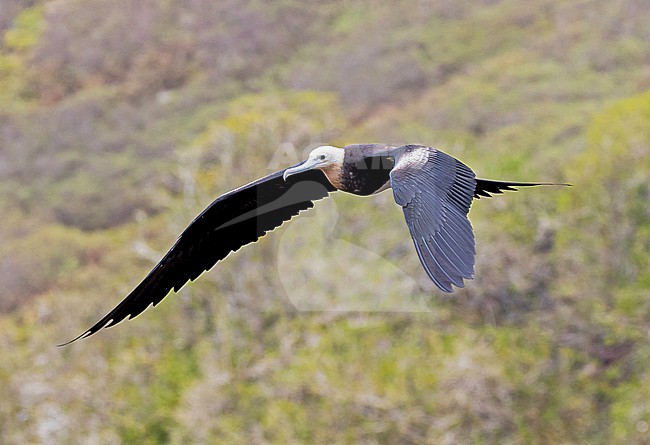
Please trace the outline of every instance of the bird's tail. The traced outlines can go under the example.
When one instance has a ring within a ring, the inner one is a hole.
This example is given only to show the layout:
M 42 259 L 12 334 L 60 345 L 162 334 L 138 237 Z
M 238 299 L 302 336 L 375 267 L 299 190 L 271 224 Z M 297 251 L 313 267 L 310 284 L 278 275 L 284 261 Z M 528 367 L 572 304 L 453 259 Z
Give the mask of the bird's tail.
M 555 186 L 571 186 L 571 184 L 563 183 L 552 183 L 542 182 L 538 183 L 518 182 L 497 181 L 481 179 L 476 178 L 476 186 L 474 194 L 474 198 L 479 199 L 482 197 L 492 197 L 492 194 L 501 194 L 505 191 L 517 191 L 517 187 L 544 186 L 550 185 Z

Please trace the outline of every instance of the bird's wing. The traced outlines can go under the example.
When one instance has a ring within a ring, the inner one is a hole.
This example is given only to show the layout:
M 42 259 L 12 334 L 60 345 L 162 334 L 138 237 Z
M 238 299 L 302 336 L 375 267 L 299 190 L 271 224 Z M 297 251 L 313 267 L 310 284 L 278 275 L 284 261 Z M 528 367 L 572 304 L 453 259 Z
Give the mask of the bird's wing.
M 299 213 L 314 206 L 313 201 L 324 198 L 335 189 L 320 170 L 312 170 L 293 175 L 284 180 L 282 170 L 220 196 L 192 221 L 179 237 L 171 249 L 135 289 L 119 304 L 97 323 L 80 335 L 66 344 L 91 335 L 102 329 L 116 324 L 128 317 L 132 318 L 140 314 L 151 304 L 156 305 L 172 290 L 177 291 L 189 280 L 193 280 L 231 253 L 259 238 Z
M 429 147 L 419 146 L 407 146 L 399 148 L 395 155 L 396 163 L 390 175 L 392 188 L 396 202 L 402 206 L 406 221 L 417 252 L 422 264 L 428 275 L 439 288 L 446 292 L 452 292 L 452 284 L 458 287 L 464 287 L 463 279 L 471 279 L 474 273 L 475 243 L 472 228 L 467 216 L 474 194 L 476 185 L 475 176 L 472 170 L 456 159 L 442 152 Z

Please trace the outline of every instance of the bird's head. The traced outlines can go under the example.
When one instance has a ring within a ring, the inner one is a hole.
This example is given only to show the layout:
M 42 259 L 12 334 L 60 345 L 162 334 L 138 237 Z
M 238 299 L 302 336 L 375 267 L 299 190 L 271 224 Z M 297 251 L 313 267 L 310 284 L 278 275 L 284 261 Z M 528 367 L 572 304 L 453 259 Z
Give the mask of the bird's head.
M 309 170 L 316 169 L 326 170 L 332 167 L 339 167 L 343 164 L 345 152 L 343 148 L 331 146 L 320 146 L 311 151 L 307 159 L 302 163 L 290 168 L 286 169 L 283 175 L 285 181 L 289 176 Z

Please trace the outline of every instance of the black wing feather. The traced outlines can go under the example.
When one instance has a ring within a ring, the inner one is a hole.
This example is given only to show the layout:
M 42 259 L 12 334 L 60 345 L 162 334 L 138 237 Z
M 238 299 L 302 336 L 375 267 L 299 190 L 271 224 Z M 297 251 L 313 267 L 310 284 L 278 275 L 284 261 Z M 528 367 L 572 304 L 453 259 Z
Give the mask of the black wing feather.
M 464 287 L 463 279 L 472 279 L 474 271 L 475 245 L 473 231 L 467 216 L 476 188 L 476 182 L 473 171 L 451 156 L 430 147 L 418 146 L 399 147 L 396 156 L 396 164 L 391 173 L 391 182 L 396 202 L 402 206 L 406 221 L 417 252 L 422 264 L 428 275 L 439 288 L 447 293 L 452 291 L 452 284 L 458 287 Z
M 220 196 L 192 221 L 179 237 L 175 244 L 136 288 L 108 314 L 79 336 L 63 345 L 89 336 L 104 328 L 112 326 L 127 318 L 131 319 L 141 313 L 150 305 L 156 306 L 172 289 L 176 292 L 188 281 L 192 281 L 229 254 L 248 244 L 256 241 L 266 233 L 276 228 L 300 212 L 314 206 L 313 201 L 324 198 L 335 189 L 320 170 L 312 170 L 293 175 L 284 180 L 282 170 Z

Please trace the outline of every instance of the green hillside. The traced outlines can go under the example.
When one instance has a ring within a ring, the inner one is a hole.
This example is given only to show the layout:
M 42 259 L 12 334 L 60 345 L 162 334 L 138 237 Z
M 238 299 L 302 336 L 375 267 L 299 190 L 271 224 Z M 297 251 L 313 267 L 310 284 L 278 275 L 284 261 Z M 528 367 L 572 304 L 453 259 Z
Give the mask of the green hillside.
M 171 444 L 202 443 L 311 444 L 650 444 L 650 4 L 642 0 L 326 1 L 262 1 L 4 0 L 0 4 L 0 376 L 0 444 Z M 367 199 L 338 195 L 239 252 L 136 319 L 64 348 L 54 346 L 79 334 L 118 303 L 152 267 L 191 219 L 221 193 L 300 160 L 313 145 L 359 142 L 420 143 L 435 146 L 464 161 L 485 179 L 572 182 L 573 188 L 529 189 L 475 202 L 469 215 L 477 238 L 476 278 L 449 296 L 438 291 L 421 268 L 401 213 L 390 192 Z

